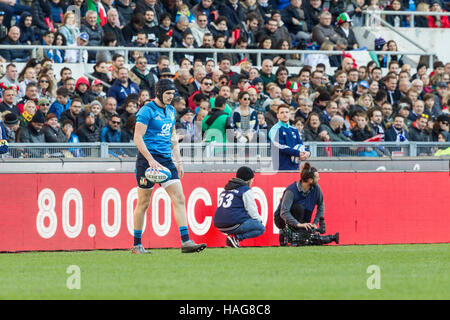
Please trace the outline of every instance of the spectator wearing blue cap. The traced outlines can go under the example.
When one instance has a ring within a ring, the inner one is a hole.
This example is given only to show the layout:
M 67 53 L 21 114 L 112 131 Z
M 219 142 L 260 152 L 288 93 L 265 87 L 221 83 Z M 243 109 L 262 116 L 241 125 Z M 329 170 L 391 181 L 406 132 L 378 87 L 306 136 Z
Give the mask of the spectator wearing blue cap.
M 67 58 L 69 63 L 87 63 L 88 61 L 88 51 L 86 50 L 82 50 L 76 49 L 78 50 L 66 50 L 66 60 Z M 74 47 L 78 46 L 79 47 L 87 46 L 89 42 L 89 37 L 88 33 L 84 32 L 82 32 L 77 36 L 76 40 L 76 44 L 70 46 Z
M 354 98 L 357 99 L 362 95 L 366 93 L 368 93 L 370 85 L 369 85 L 368 81 L 364 80 L 362 80 L 361 82 L 360 80 L 354 91 Z

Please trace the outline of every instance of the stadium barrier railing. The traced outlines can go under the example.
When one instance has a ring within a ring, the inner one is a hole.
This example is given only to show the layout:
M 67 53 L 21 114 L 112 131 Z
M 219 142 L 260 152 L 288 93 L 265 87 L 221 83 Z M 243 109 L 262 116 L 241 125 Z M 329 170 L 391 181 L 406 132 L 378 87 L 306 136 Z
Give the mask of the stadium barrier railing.
M 263 54 L 299 55 L 300 57 L 299 61 L 304 61 L 306 55 L 311 54 L 342 55 L 342 51 L 332 50 L 334 51 L 312 50 L 278 50 L 272 49 L 268 50 L 254 49 L 248 49 L 244 50 L 240 49 L 219 49 L 213 48 L 209 49 L 201 48 L 190 49 L 184 48 L 163 48 L 119 47 L 84 46 L 83 47 L 73 46 L 55 46 L 33 45 L 16 45 L 12 46 L 8 45 L 0 45 L 0 50 L 31 50 L 31 56 L 35 58 L 35 49 L 42 49 L 76 50 L 101 51 L 111 51 L 123 53 L 125 60 L 125 64 L 128 64 L 129 51 L 157 52 L 168 55 L 171 66 L 174 65 L 174 54 L 177 53 L 208 53 L 213 54 L 213 60 L 217 62 L 219 53 L 228 54 L 243 53 L 251 55 L 256 55 L 257 58 L 255 67 L 261 67 Z M 386 55 L 420 56 L 429 56 L 431 57 L 436 53 L 427 51 L 429 50 L 419 48 L 421 51 L 377 51 L 377 54 Z M 86 67 L 87 63 L 82 65 Z M 373 50 L 365 50 L 369 52 Z
M 416 11 L 401 11 L 379 10 L 366 10 L 362 12 L 365 16 L 366 24 L 372 25 L 374 21 L 370 18 L 374 15 L 376 15 L 382 18 L 389 15 L 408 16 L 410 17 L 409 28 L 415 28 L 415 16 L 450 16 L 450 12 L 434 12 L 428 11 L 430 12 Z
M 439 149 L 445 149 L 450 147 L 450 142 L 321 142 L 308 142 L 304 144 L 310 147 L 311 157 L 327 157 L 331 158 L 342 157 L 382 157 L 386 158 L 399 157 L 409 157 L 424 156 L 433 157 Z M 79 159 L 90 158 L 136 158 L 138 151 L 134 143 L 97 143 L 9 143 L 9 152 L 0 157 L 4 159 L 16 159 L 69 158 Z M 270 143 L 210 143 L 197 142 L 193 143 L 180 143 L 180 149 L 183 159 L 187 163 L 270 163 L 272 159 L 272 152 Z

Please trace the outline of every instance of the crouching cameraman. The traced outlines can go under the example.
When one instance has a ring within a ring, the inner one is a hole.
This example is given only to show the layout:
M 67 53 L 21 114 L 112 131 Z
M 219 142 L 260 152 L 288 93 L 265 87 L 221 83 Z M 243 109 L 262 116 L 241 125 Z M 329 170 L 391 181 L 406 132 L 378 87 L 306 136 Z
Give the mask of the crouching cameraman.
M 274 214 L 274 220 L 275 224 L 280 230 L 279 237 L 281 246 L 290 245 L 294 246 L 307 245 L 320 245 L 332 242 L 339 243 L 339 232 L 334 235 L 323 236 L 319 235 L 325 233 L 324 214 L 324 203 L 323 194 L 318 184 L 319 178 L 319 174 L 316 168 L 311 166 L 309 162 L 305 162 L 301 169 L 301 180 L 293 183 L 286 188 L 280 203 Z M 315 217 L 314 222 L 310 224 L 313 211 L 317 205 L 317 211 Z M 320 228 L 317 227 L 320 222 Z

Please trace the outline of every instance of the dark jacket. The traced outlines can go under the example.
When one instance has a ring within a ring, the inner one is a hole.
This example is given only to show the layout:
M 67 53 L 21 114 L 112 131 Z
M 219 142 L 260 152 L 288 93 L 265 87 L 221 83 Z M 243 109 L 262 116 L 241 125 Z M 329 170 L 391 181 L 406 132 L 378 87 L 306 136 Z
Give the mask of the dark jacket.
M 396 130 L 393 125 L 386 130 L 385 137 L 385 141 L 390 142 L 396 142 L 397 140 L 397 135 L 401 135 L 400 134 L 404 137 L 400 138 L 399 139 L 400 142 L 406 141 L 404 139 L 408 140 L 409 142 L 410 138 L 408 132 L 404 129 L 403 128 L 402 132 L 397 133 Z
M 298 223 L 310 223 L 315 206 L 318 205 L 313 223 L 317 225 L 324 213 L 324 199 L 323 194 L 319 185 L 314 186 L 307 192 L 303 192 L 300 181 L 291 184 L 287 187 L 277 208 L 274 213 L 274 217 L 280 218 L 288 225 L 295 228 Z M 291 209 L 294 204 L 299 204 L 305 209 L 305 213 L 300 221 L 295 218 L 291 213 Z
M 312 41 L 316 41 L 318 45 L 322 45 L 322 43 L 326 41 L 330 41 L 335 44 L 341 38 L 339 34 L 337 34 L 333 27 L 329 26 L 327 27 L 323 25 L 319 24 L 313 28 L 312 33 Z
M 338 35 L 347 40 L 348 44 L 347 49 L 352 51 L 354 44 L 357 44 L 357 41 L 354 33 L 351 27 L 349 30 L 348 38 L 342 28 L 338 26 L 336 26 L 335 31 Z
M 306 19 L 308 26 L 308 31 L 310 31 L 311 32 L 314 27 L 315 26 L 319 24 L 319 17 L 322 12 L 322 7 L 315 9 L 309 4 L 309 1 L 304 1 L 303 4 L 303 9 L 306 15 Z
M 18 107 L 15 104 L 11 107 L 9 107 L 3 100 L 0 104 L 0 113 L 3 113 L 5 111 L 10 111 L 18 116 L 20 115 L 20 111 Z
M 124 21 L 130 21 L 132 16 L 133 16 L 134 11 L 129 5 L 127 6 L 122 3 L 123 2 L 119 0 L 114 2 L 116 8 L 118 12 L 120 17 L 124 19 Z M 141 13 L 144 14 L 144 12 Z
M 45 143 L 45 135 L 43 131 L 44 130 L 36 131 L 30 122 L 26 127 L 20 129 L 18 137 L 18 142 L 23 143 Z M 25 149 L 25 153 L 27 153 L 30 158 L 38 158 L 43 156 L 48 150 L 45 148 L 29 148 Z
M 30 53 L 29 50 L 25 50 L 24 49 L 20 50 L 0 50 L 0 56 L 2 56 L 5 60 L 9 62 L 13 62 L 17 61 L 20 62 L 24 62 L 30 57 Z M 3 45 L 13 46 L 16 45 L 22 45 L 21 41 L 13 42 L 7 35 L 7 37 L 3 39 L 0 43 Z
M 44 18 L 49 18 L 52 22 L 51 10 L 51 6 L 49 0 L 37 0 L 32 2 L 30 9 L 33 20 L 33 24 L 36 28 L 35 27 L 35 32 L 42 36 L 49 28 L 45 22 Z
M 115 26 L 112 26 L 108 21 L 103 27 L 103 29 L 104 33 L 109 32 L 111 32 L 115 34 L 117 39 L 117 46 L 125 46 L 126 44 L 126 42 L 123 36 L 122 31 L 119 27 Z
M 415 123 L 413 123 L 413 124 L 409 130 L 408 135 L 409 133 L 410 141 L 428 142 L 431 141 L 430 135 L 424 130 L 419 130 L 415 125 Z
M 174 26 L 172 36 L 173 41 L 172 42 L 172 46 L 178 48 L 183 48 L 182 42 L 184 41 L 182 39 L 184 32 L 191 32 L 190 28 L 187 28 L 183 33 L 175 24 L 175 28 Z
M 195 16 L 196 16 L 200 13 L 204 13 L 207 15 L 208 19 L 208 24 L 214 21 L 218 18 L 219 15 L 214 3 L 207 9 L 203 7 L 201 1 L 199 2 L 191 8 L 190 12 Z
M 288 7 L 284 8 L 281 12 L 281 16 L 284 23 L 290 33 L 295 34 L 300 31 L 308 32 L 308 25 L 306 20 L 306 16 L 305 12 L 301 9 L 299 9 L 295 8 L 290 5 Z M 293 24 L 292 19 L 294 18 L 300 21 L 300 25 L 297 25 Z
M 92 126 L 86 126 L 84 123 L 76 132 L 76 133 L 79 138 L 80 142 L 100 142 L 100 136 L 101 132 L 100 128 L 94 125 Z
M 179 80 L 177 78 L 174 82 L 180 96 L 182 96 L 186 101 L 195 91 L 195 89 L 192 83 L 190 83 L 187 85 L 185 85 L 181 84 Z
M 80 28 L 80 32 L 85 32 L 89 35 L 89 39 L 88 46 L 101 46 L 102 44 L 102 40 L 104 33 L 102 27 L 96 24 L 95 27 L 93 27 L 85 22 L 85 23 L 82 24 Z
M 20 33 L 21 33 L 19 41 L 21 43 L 28 44 L 32 44 L 35 40 L 35 33 L 33 27 L 34 26 L 26 27 L 25 27 L 24 23 L 26 18 L 28 17 L 32 17 L 32 15 L 28 12 L 23 12 L 21 16 L 20 15 L 19 25 Z
M 80 126 L 85 122 L 81 113 L 75 116 L 72 115 L 69 108 L 61 113 L 60 119 L 59 119 L 61 123 L 65 121 L 66 120 L 70 120 L 74 123 L 73 124 L 74 131 L 77 131 Z
M 275 111 L 269 110 L 265 115 L 265 120 L 267 125 L 267 129 L 270 130 L 278 121 L 278 119 Z
M 361 142 L 366 140 L 374 136 L 375 135 L 373 131 L 367 126 L 363 129 L 362 130 L 356 127 L 352 130 L 352 140 L 355 141 Z
M 303 140 L 306 141 L 322 141 L 320 137 L 319 138 L 319 134 L 321 131 L 321 127 L 316 131 L 315 131 L 308 127 L 305 127 L 304 129 L 303 136 Z
M 137 84 L 139 86 L 140 90 L 148 90 L 150 94 L 150 98 L 155 96 L 155 81 L 153 76 L 149 73 L 145 76 L 138 70 L 136 66 L 134 66 L 129 72 L 129 76 L 130 80 Z
M 56 129 L 53 128 L 49 126 L 45 125 L 42 130 L 44 133 L 46 142 L 55 143 L 64 143 L 68 141 L 65 135 L 61 129 L 60 128 Z
M 238 0 L 237 4 L 237 8 L 235 10 L 229 0 L 225 0 L 219 7 L 218 11 L 220 16 L 225 16 L 227 19 L 227 25 L 230 30 L 237 26 L 243 21 L 245 21 L 245 13 L 242 7 L 239 2 Z
M 160 21 L 161 14 L 162 15 L 165 11 L 164 7 L 161 3 L 160 5 L 160 1 L 156 1 L 155 6 L 154 4 L 153 8 L 145 3 L 145 1 L 137 1 L 136 7 L 134 11 L 134 14 L 139 13 L 137 12 L 144 14 L 146 10 L 150 9 L 150 10 L 154 11 L 155 15 L 155 21 Z
M 137 35 L 140 30 L 138 30 L 131 22 L 129 23 L 123 27 L 122 31 L 123 37 L 127 46 L 133 46 L 133 45 L 137 38 Z
M 341 130 L 338 129 L 337 131 L 332 129 L 329 125 L 323 125 L 322 128 L 326 130 L 328 132 L 331 141 L 342 142 L 347 142 L 351 140 L 343 134 Z

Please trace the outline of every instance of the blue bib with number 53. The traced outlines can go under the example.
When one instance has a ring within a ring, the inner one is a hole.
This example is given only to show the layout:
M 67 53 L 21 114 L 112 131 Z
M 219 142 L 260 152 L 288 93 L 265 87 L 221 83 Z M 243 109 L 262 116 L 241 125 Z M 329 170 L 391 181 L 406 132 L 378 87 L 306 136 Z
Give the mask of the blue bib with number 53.
M 245 208 L 243 200 L 243 194 L 250 189 L 246 184 L 236 189 L 228 190 L 224 190 L 220 195 L 218 200 L 217 207 L 214 218 L 214 226 L 219 227 L 224 227 L 231 226 L 242 223 L 250 218 Z

